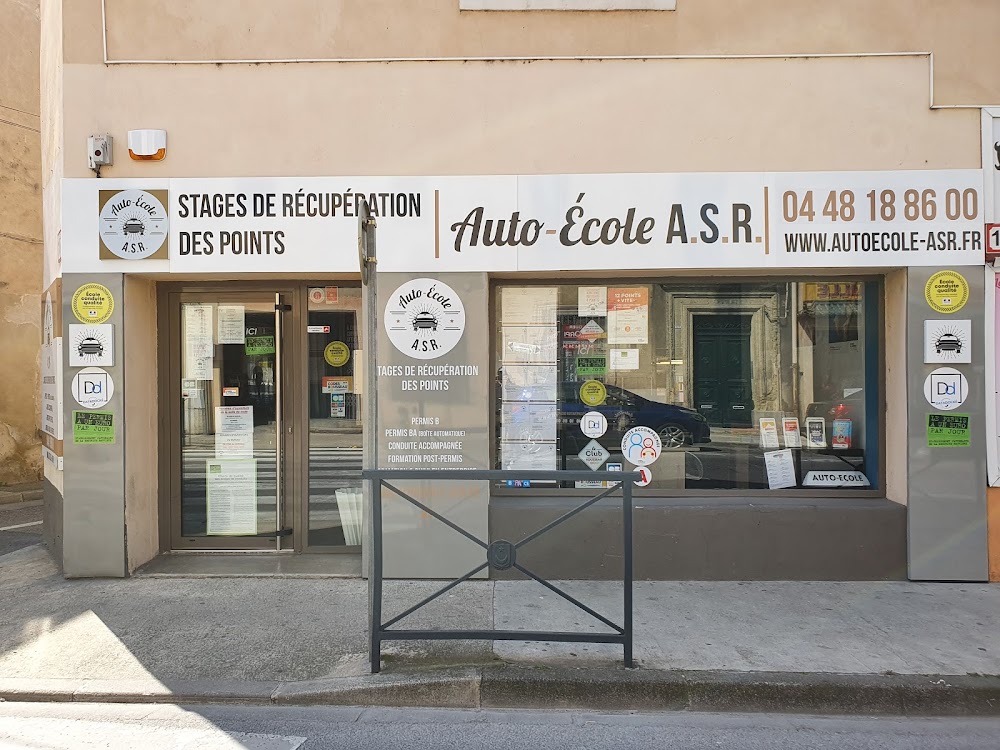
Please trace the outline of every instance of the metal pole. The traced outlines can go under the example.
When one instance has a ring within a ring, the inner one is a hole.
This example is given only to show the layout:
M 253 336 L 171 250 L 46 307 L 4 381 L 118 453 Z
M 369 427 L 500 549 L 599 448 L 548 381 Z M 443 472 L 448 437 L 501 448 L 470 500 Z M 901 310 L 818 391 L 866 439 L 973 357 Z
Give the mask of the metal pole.
M 359 264 L 366 296 L 365 386 L 364 465 L 371 469 L 377 469 L 379 465 L 378 456 L 377 351 L 378 336 L 376 224 L 366 200 L 362 199 L 362 211 L 359 220 Z M 371 516 L 371 535 L 368 546 L 369 552 L 369 604 L 371 667 L 373 674 L 380 671 L 382 575 L 382 528 L 381 479 L 369 480 Z
M 275 493 L 276 511 L 275 518 L 276 524 L 275 547 L 276 551 L 282 551 L 282 539 L 281 534 L 283 523 L 283 493 L 282 489 L 283 481 L 283 446 L 284 432 L 282 408 L 282 389 L 283 371 L 281 318 L 282 314 L 282 302 L 280 293 L 275 293 L 275 365 L 273 377 L 275 397 L 275 425 L 276 433 L 275 456 L 275 476 L 276 484 Z
M 624 654 L 624 664 L 626 668 L 634 667 L 633 656 L 633 556 L 632 523 L 632 480 L 625 480 L 622 485 L 623 489 L 624 582 L 624 629 L 625 633 Z

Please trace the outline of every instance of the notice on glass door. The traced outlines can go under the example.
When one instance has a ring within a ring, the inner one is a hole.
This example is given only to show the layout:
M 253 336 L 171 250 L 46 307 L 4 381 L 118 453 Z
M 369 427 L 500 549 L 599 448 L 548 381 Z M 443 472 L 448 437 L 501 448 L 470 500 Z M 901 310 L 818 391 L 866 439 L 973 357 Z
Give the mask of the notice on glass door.
M 244 344 L 246 336 L 245 309 L 244 305 L 218 305 L 218 344 Z
M 220 406 L 215 408 L 215 452 L 216 458 L 253 458 L 253 405 L 237 405 L 235 406 Z
M 211 535 L 252 535 L 257 533 L 257 488 L 256 461 L 252 459 L 239 459 L 213 460 L 209 458 L 206 462 L 207 516 L 206 534 Z

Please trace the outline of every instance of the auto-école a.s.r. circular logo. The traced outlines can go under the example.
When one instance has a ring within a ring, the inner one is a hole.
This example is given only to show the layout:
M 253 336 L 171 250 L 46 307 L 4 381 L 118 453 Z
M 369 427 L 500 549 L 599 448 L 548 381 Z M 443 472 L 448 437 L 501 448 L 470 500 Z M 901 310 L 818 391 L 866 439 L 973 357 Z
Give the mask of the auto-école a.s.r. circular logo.
M 137 189 L 128 189 L 117 192 L 106 201 L 100 211 L 100 238 L 107 250 L 117 257 L 129 260 L 138 260 L 153 256 L 163 245 L 168 235 L 168 220 L 167 213 L 160 200 L 149 192 Z
M 451 287 L 439 280 L 428 278 L 419 278 L 406 282 L 394 291 L 385 307 L 384 323 L 388 337 L 397 350 L 412 358 L 426 360 L 438 358 L 452 350 L 462 338 L 465 326 L 465 312 L 461 299 Z

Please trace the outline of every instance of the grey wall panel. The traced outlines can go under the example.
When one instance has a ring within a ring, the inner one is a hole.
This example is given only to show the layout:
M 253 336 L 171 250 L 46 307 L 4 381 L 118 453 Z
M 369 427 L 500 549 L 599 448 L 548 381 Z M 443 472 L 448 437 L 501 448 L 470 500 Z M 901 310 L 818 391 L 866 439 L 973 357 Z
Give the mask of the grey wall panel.
M 984 273 L 982 267 L 909 268 L 907 301 L 908 470 L 908 545 L 909 577 L 913 580 L 984 581 L 988 579 L 986 485 L 984 326 Z M 924 364 L 924 320 L 972 320 L 972 364 Z M 924 382 L 932 370 L 949 365 L 962 372 L 968 381 L 969 391 L 966 402 L 951 412 L 934 409 L 924 396 Z M 956 313 L 935 312 L 926 301 L 925 287 L 930 277 L 940 270 L 955 270 L 966 279 L 970 289 L 969 301 Z M 927 447 L 927 416 L 932 413 L 970 414 L 971 441 L 969 447 Z
M 678 499 L 643 500 L 634 513 L 634 568 L 636 579 L 655 580 L 904 580 L 906 576 L 906 508 L 885 499 L 842 498 L 790 499 L 742 498 Z M 591 579 L 622 580 L 622 515 L 619 502 L 602 501 L 520 549 L 517 558 L 533 572 L 556 579 Z M 491 530 L 495 538 L 520 539 L 578 505 L 582 498 L 496 498 L 490 510 Z M 517 578 L 518 572 L 508 571 L 494 575 L 499 578 Z
M 122 274 L 68 274 L 63 276 L 64 402 L 63 568 L 66 577 L 119 577 L 125 575 L 124 456 L 123 362 L 125 357 L 123 330 L 124 309 L 123 278 Z M 73 376 L 82 368 L 69 366 L 69 354 L 75 343 L 69 333 L 69 325 L 81 323 L 72 312 L 72 300 L 78 289 L 86 283 L 99 283 L 111 291 L 115 304 L 109 323 L 114 326 L 115 343 L 114 366 L 104 367 L 111 375 L 115 388 L 112 400 L 98 411 L 112 411 L 116 434 L 115 443 L 108 445 L 75 444 L 74 440 L 73 411 L 84 411 L 70 393 Z

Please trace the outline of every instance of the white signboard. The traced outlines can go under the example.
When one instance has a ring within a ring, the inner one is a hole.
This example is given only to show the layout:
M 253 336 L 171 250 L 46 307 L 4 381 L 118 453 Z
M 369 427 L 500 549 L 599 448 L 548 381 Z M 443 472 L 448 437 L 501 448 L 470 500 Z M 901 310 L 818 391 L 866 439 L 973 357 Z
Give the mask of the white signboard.
M 103 366 L 109 367 L 114 365 L 114 324 L 69 324 L 69 366 L 74 367 Z
M 41 405 L 41 430 L 56 440 L 63 440 L 63 421 L 62 417 L 63 403 L 63 379 L 61 374 L 62 362 L 62 337 L 52 339 L 50 344 L 44 344 L 41 349 L 42 372 Z
M 658 434 L 650 428 L 643 426 L 638 426 L 629 430 L 622 436 L 621 449 L 624 458 L 636 466 L 644 466 L 654 463 L 659 457 L 662 450 L 662 443 Z
M 105 370 L 95 367 L 89 367 L 81 370 L 74 375 L 71 386 L 72 395 L 80 406 L 87 409 L 95 409 L 105 406 L 111 399 L 114 393 L 114 384 L 110 374 Z
M 793 457 L 790 449 L 766 452 L 764 456 L 769 489 L 782 489 L 796 486 L 796 481 Z
M 596 470 L 607 461 L 611 454 L 599 443 L 595 440 L 591 440 L 580 452 L 578 455 L 580 459 L 584 463 L 592 470 Z
M 924 320 L 924 363 L 972 363 L 972 342 L 971 319 L 958 320 Z
M 253 456 L 253 405 L 237 405 L 235 406 L 215 406 L 215 453 L 217 458 L 230 457 L 244 457 L 249 458 Z
M 257 482 L 256 461 L 252 459 L 224 460 L 208 459 L 206 463 L 206 510 L 207 514 L 206 531 L 207 535 L 252 535 L 257 533 Z
M 851 470 L 841 471 L 811 471 L 807 473 L 801 484 L 805 487 L 869 487 L 870 483 L 863 472 Z
M 941 367 L 931 372 L 925 380 L 924 389 L 925 398 L 933 408 L 944 411 L 953 410 L 961 406 L 968 396 L 969 385 L 965 376 L 959 371 L 953 368 Z
M 245 305 L 218 305 L 218 325 L 217 338 L 219 344 L 245 344 L 246 336 Z
M 67 273 L 357 273 L 357 218 L 362 194 L 367 198 L 379 227 L 379 270 L 427 273 L 450 271 L 561 271 L 567 269 L 711 269 L 830 268 L 981 265 L 985 243 L 982 169 L 862 172 L 606 174 L 517 176 L 105 179 L 100 183 L 85 178 L 63 180 L 63 271 Z M 100 190 L 167 190 L 169 222 L 169 260 L 100 259 Z

